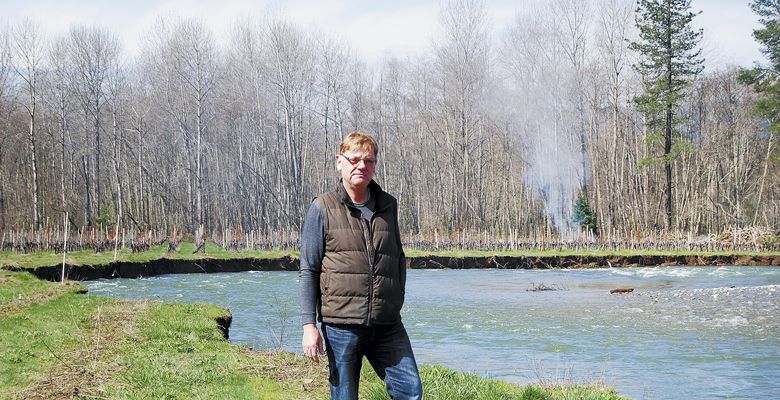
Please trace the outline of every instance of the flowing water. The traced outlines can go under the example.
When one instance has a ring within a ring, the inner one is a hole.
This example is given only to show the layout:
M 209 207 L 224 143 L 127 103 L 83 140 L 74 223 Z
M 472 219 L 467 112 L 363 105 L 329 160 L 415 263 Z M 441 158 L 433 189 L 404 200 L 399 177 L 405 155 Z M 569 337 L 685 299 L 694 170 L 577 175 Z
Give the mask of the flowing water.
M 402 314 L 420 364 L 441 364 L 453 369 L 516 382 L 572 383 L 601 381 L 616 388 L 620 394 L 639 399 L 731 399 L 780 398 L 780 267 L 648 267 L 574 270 L 409 270 L 406 305 Z M 93 295 L 189 302 L 207 302 L 229 308 L 234 317 L 230 332 L 230 342 L 250 345 L 255 348 L 272 347 L 300 351 L 300 327 L 298 315 L 297 272 L 248 272 L 244 273 L 172 275 L 136 279 L 116 279 L 85 282 Z M 611 288 L 634 287 L 630 294 L 609 294 Z

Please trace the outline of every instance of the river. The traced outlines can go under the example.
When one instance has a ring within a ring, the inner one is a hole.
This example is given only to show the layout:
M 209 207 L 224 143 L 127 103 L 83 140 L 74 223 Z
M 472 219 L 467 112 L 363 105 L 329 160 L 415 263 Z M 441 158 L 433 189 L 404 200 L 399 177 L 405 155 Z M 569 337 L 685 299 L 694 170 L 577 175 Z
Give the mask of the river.
M 519 383 L 539 382 L 552 383 L 602 382 L 617 389 L 620 394 L 639 399 L 735 399 L 780 398 L 780 267 L 643 267 L 631 268 L 552 270 L 409 270 L 403 318 L 420 364 L 440 364 L 450 368 Z M 167 275 L 147 278 L 85 281 L 91 295 L 187 302 L 207 302 L 231 309 L 234 318 L 230 331 L 230 341 L 258 348 L 274 347 L 299 352 L 300 334 L 297 293 L 297 272 L 248 272 L 240 273 Z M 632 294 L 610 294 L 611 288 L 634 287 Z

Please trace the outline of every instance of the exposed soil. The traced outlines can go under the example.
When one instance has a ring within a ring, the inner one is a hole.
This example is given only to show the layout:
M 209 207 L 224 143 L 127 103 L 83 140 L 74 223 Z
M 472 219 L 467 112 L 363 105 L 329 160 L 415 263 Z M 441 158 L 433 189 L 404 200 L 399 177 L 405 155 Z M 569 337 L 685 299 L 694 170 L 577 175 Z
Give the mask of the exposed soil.
M 99 265 L 72 265 L 66 264 L 66 278 L 72 280 L 91 280 L 105 278 L 135 278 L 167 274 L 192 273 L 239 272 L 248 271 L 291 271 L 298 270 L 298 260 L 285 255 L 285 257 L 273 259 L 243 258 L 239 259 L 208 259 L 190 260 L 168 259 L 164 258 L 145 262 L 126 262 L 122 261 Z M 28 271 L 40 278 L 52 281 L 59 281 L 61 277 L 62 265 L 57 265 L 30 269 L 20 268 L 12 266 L 3 267 L 10 270 Z

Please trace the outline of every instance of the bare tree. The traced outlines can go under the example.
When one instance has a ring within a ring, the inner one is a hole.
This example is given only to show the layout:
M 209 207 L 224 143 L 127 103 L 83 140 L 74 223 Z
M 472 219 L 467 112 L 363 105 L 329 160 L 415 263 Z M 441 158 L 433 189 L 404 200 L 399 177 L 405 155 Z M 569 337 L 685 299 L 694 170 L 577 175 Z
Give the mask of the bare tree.
M 462 245 L 489 243 L 498 237 L 511 238 L 509 248 L 516 248 L 522 235 L 539 244 L 552 234 L 574 235 L 572 213 L 575 197 L 585 188 L 605 240 L 637 242 L 663 223 L 664 169 L 640 167 L 654 151 L 644 117 L 629 100 L 641 90 L 641 77 L 628 67 L 627 39 L 634 37 L 631 0 L 601 0 L 590 4 L 558 0 L 519 15 L 494 48 L 486 6 L 477 0 L 453 0 L 442 5 L 442 37 L 425 54 L 401 59 L 388 57 L 373 65 L 352 54 L 346 44 L 282 20 L 239 19 L 222 48 L 201 21 L 164 17 L 145 35 L 140 55 L 120 64 L 118 40 L 109 29 L 78 26 L 51 41 L 16 41 L 13 30 L 0 30 L 0 216 L 0 227 L 16 230 L 63 219 L 58 213 L 68 211 L 70 226 L 82 230 L 78 239 L 102 235 L 94 229 L 86 230 L 103 211 L 125 227 L 192 233 L 198 229 L 227 245 L 293 246 L 308 200 L 335 183 L 333 152 L 344 134 L 356 128 L 374 133 L 382 149 L 376 179 L 399 198 L 399 219 L 404 233 L 424 244 L 450 240 Z M 751 111 L 755 90 L 736 81 L 735 69 L 701 75 L 680 99 L 677 113 L 684 150 L 674 160 L 674 229 L 706 234 L 736 225 L 780 225 L 780 181 L 774 159 L 777 139 Z
M 39 201 L 40 189 L 37 154 L 36 135 L 36 120 L 38 103 L 40 99 L 40 90 L 42 70 L 43 48 L 43 41 L 39 25 L 30 19 L 25 19 L 14 26 L 12 35 L 13 51 L 13 69 L 22 81 L 24 90 L 26 92 L 24 106 L 29 119 L 27 140 L 29 144 L 32 179 L 33 221 L 33 225 L 37 230 L 40 226 L 40 206 Z
M 452 213 L 451 228 L 458 229 L 465 228 L 474 223 L 479 224 L 484 223 L 474 194 L 481 192 L 481 180 L 474 175 L 479 169 L 479 161 L 475 157 L 474 151 L 482 140 L 481 129 L 484 123 L 480 107 L 486 85 L 490 53 L 487 31 L 486 9 L 483 3 L 476 0 L 453 0 L 445 5 L 440 15 L 446 38 L 437 49 L 437 67 L 441 73 L 438 88 L 441 92 L 441 129 L 446 142 L 442 144 L 451 152 L 449 164 Z M 475 216 L 479 219 L 472 222 L 467 216 Z
M 123 222 L 124 215 L 123 184 L 122 186 L 123 178 L 121 173 L 122 165 L 122 159 L 125 130 L 119 116 L 120 111 L 123 106 L 124 95 L 127 89 L 127 82 L 122 69 L 119 63 L 118 59 L 114 59 L 109 66 L 106 78 L 106 102 L 110 110 L 111 118 L 111 126 L 113 143 L 112 148 L 112 153 L 115 190 L 113 198 L 116 212 L 116 222 L 119 227 Z
M 342 45 L 332 40 L 328 40 L 323 44 L 322 59 L 320 63 L 320 69 L 318 74 L 320 78 L 319 89 L 321 96 L 322 123 L 324 144 L 320 157 L 321 167 L 321 180 L 320 191 L 324 192 L 332 187 L 331 177 L 335 166 L 332 154 L 333 149 L 345 134 L 342 111 L 344 107 L 340 102 L 346 89 L 346 78 L 345 63 L 349 62 L 347 51 Z
M 638 173 L 641 180 L 645 171 L 635 171 L 633 164 L 629 161 L 632 156 L 642 158 L 641 154 L 636 154 L 630 140 L 638 133 L 632 128 L 631 111 L 628 106 L 627 95 L 631 89 L 630 85 L 633 70 L 629 67 L 628 54 L 628 40 L 631 36 L 633 23 L 633 2 L 626 0 L 606 0 L 598 4 L 595 29 L 595 48 L 597 52 L 595 63 L 596 76 L 594 78 L 594 90 L 589 106 L 593 111 L 595 120 L 600 121 L 600 127 L 591 129 L 597 136 L 589 139 L 589 144 L 593 149 L 592 160 L 594 164 L 600 164 L 608 168 L 599 168 L 595 165 L 592 169 L 596 211 L 599 226 L 604 234 L 608 234 L 616 226 L 633 228 L 643 220 L 639 213 L 644 198 L 632 192 L 634 187 L 631 177 Z M 617 212 L 620 208 L 625 211 Z
M 567 91 L 567 96 L 571 105 L 569 106 L 575 114 L 576 125 L 572 127 L 573 134 L 571 139 L 578 141 L 580 164 L 580 188 L 586 195 L 588 191 L 588 174 L 590 170 L 588 161 L 586 131 L 587 119 L 585 105 L 585 73 L 587 60 L 589 33 L 590 28 L 588 22 L 591 18 L 588 2 L 577 0 L 556 0 L 552 5 L 553 12 L 559 19 L 555 33 L 556 40 L 560 42 L 560 49 L 572 70 L 567 74 L 570 78 L 571 83 Z
M 67 212 L 70 198 L 66 180 L 68 173 L 66 169 L 66 162 L 68 161 L 67 142 L 70 138 L 70 132 L 71 126 L 70 121 L 72 112 L 70 104 L 71 83 L 68 68 L 68 42 L 66 38 L 57 38 L 50 47 L 48 58 L 51 72 L 49 102 L 49 107 L 56 111 L 56 117 L 59 134 L 59 160 L 60 204 L 63 212 Z
M 10 36 L 10 31 L 7 25 L 0 26 L 0 130 L 7 132 L 10 130 L 10 117 L 13 100 L 12 93 L 13 89 L 12 80 L 12 66 Z M 0 229 L 5 228 L 6 222 L 6 184 L 5 169 L 3 166 L 4 153 L 11 135 L 1 135 L 0 140 Z
M 91 157 L 85 154 L 83 160 L 88 167 L 90 158 L 93 159 L 94 173 L 85 168 L 85 181 L 91 174 L 95 192 L 94 203 L 96 212 L 101 214 L 103 203 L 101 164 L 103 148 L 101 141 L 104 128 L 102 119 L 107 89 L 107 81 L 109 72 L 118 57 L 120 49 L 117 35 L 106 29 L 98 27 L 75 26 L 70 29 L 69 36 L 69 50 L 73 87 L 86 118 L 91 119 L 91 127 L 85 126 L 85 137 L 91 134 L 94 139 L 94 145 Z M 92 221 L 91 206 L 87 200 L 85 219 Z
M 307 121 L 307 109 L 312 106 L 314 99 L 314 88 L 315 58 L 312 40 L 301 33 L 288 23 L 278 21 L 271 24 L 266 33 L 269 55 L 269 73 L 268 78 L 281 105 L 279 120 L 280 133 L 279 139 L 285 146 L 279 150 L 287 156 L 278 161 L 285 162 L 279 166 L 283 185 L 282 193 L 286 193 L 285 200 L 285 213 L 295 227 L 299 227 L 303 209 L 302 195 L 306 186 L 304 171 L 306 167 L 305 148 L 308 142 Z
M 204 223 L 204 208 L 203 204 L 205 175 L 204 170 L 204 142 L 209 130 L 209 123 L 213 117 L 213 100 L 218 74 L 217 52 L 211 32 L 200 22 L 184 19 L 178 19 L 171 25 L 160 19 L 146 50 L 149 72 L 154 73 L 165 100 L 164 105 L 166 112 L 173 120 L 184 140 L 188 175 L 187 184 L 191 208 L 189 222 L 191 227 L 200 226 Z

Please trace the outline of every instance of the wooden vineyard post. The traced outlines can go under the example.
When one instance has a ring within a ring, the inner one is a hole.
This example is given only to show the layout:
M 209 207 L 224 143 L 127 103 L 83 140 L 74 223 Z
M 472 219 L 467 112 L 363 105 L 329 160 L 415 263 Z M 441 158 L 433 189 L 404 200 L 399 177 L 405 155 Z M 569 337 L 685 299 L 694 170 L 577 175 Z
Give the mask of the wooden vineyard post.
M 639 227 L 637 225 L 636 230 L 636 240 L 637 244 L 640 244 L 641 242 L 641 232 Z
M 119 235 L 119 224 L 118 221 L 115 228 L 114 241 L 114 256 L 113 258 L 115 262 L 117 258 L 118 243 Z
M 63 251 L 63 255 L 61 275 L 61 283 L 64 283 L 65 279 L 65 275 L 66 257 L 67 249 L 68 231 L 69 231 L 67 223 L 68 223 L 68 214 L 66 211 L 64 222 L 64 236 Z

